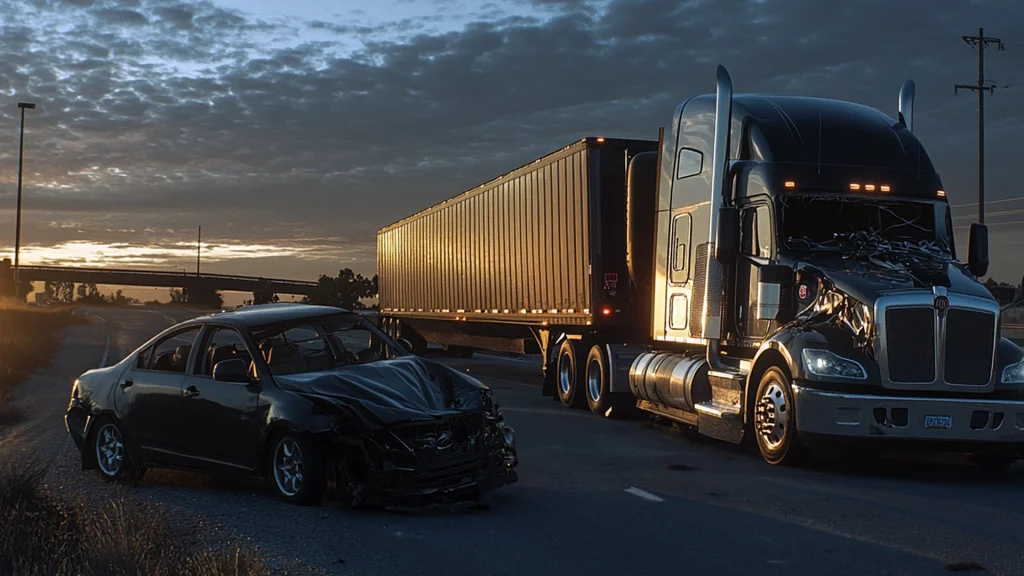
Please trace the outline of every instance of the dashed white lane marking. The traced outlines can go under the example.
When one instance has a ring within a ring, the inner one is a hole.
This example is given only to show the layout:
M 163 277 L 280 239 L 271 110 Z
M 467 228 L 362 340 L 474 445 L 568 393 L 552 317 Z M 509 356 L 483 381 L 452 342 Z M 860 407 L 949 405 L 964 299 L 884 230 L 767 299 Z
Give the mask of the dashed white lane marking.
M 109 328 L 105 328 L 105 341 L 103 354 L 98 367 L 102 368 L 106 367 L 109 356 L 111 344 L 111 337 Z M 107 325 L 107 320 L 97 315 L 90 311 L 89 311 L 84 314 L 100 321 L 103 325 Z
M 624 490 L 626 492 L 643 499 L 654 502 L 663 502 L 664 499 L 656 495 L 639 488 L 635 487 L 631 487 Z
M 106 332 L 104 350 L 99 366 L 100 369 L 106 367 L 109 356 L 111 344 L 111 338 L 109 330 Z

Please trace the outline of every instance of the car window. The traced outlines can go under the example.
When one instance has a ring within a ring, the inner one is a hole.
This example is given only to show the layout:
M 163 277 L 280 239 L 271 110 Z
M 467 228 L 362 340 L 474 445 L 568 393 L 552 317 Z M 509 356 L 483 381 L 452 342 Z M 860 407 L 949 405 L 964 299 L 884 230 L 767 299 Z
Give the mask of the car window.
M 172 334 L 159 341 L 153 348 L 152 356 L 148 360 L 146 369 L 154 371 L 184 373 L 192 347 L 199 332 L 199 327 L 193 327 Z
M 335 356 L 327 341 L 313 325 L 302 325 L 268 335 L 258 342 L 259 350 L 273 375 L 287 375 L 329 369 L 337 364 Z
M 341 364 L 359 364 L 376 361 L 382 358 L 380 353 L 381 345 L 375 334 L 360 323 L 355 324 L 328 326 L 326 327 L 339 351 Z
M 206 342 L 201 359 L 197 364 L 195 372 L 200 375 L 212 377 L 214 365 L 222 361 L 235 358 L 243 359 L 252 370 L 252 359 L 242 336 L 234 329 L 222 327 L 213 328 Z
M 137 358 L 136 365 L 136 369 L 147 369 L 149 365 L 154 347 L 150 346 L 140 352 Z

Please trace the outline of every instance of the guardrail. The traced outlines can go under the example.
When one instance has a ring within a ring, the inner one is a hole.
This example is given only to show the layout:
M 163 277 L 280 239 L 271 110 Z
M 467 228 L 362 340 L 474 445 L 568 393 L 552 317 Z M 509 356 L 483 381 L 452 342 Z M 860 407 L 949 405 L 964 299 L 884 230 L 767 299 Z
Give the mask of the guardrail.
M 1024 324 L 1002 324 L 1002 328 L 1005 330 L 1024 330 Z

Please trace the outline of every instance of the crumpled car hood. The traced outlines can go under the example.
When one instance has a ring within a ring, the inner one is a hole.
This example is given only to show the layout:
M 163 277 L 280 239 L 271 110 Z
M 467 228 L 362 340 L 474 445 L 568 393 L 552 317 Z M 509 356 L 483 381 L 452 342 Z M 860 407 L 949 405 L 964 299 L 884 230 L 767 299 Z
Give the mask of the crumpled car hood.
M 415 420 L 423 420 L 483 408 L 482 392 L 486 387 L 442 365 L 413 356 L 409 356 L 332 369 L 327 371 L 273 377 L 281 389 L 305 395 L 315 396 L 346 404 L 355 404 L 374 417 L 380 426 Z

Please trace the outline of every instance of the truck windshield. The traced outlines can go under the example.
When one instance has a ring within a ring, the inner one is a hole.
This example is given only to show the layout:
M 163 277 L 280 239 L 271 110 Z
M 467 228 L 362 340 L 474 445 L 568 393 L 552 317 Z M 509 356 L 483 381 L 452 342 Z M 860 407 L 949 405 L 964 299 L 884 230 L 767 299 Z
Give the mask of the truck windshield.
M 926 202 L 871 200 L 827 195 L 783 196 L 783 241 L 788 248 L 796 250 L 835 250 L 844 251 L 853 244 L 895 245 L 924 247 L 933 252 L 948 254 L 950 249 L 944 234 L 939 230 L 936 220 L 937 206 Z

